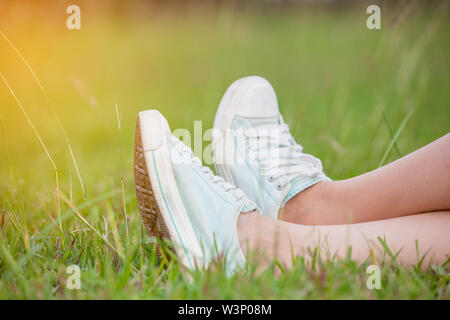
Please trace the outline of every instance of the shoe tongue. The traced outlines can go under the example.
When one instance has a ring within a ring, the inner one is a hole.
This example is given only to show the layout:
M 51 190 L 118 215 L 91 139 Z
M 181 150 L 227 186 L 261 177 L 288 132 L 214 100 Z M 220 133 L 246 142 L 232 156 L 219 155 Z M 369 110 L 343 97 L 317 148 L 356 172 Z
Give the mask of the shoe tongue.
M 260 118 L 246 118 L 252 127 L 257 128 L 260 126 L 267 125 L 279 125 L 283 123 L 284 123 L 283 119 L 281 115 L 276 116 Z M 295 145 L 295 141 L 290 141 L 290 143 L 288 144 Z M 286 147 L 281 147 L 284 148 Z

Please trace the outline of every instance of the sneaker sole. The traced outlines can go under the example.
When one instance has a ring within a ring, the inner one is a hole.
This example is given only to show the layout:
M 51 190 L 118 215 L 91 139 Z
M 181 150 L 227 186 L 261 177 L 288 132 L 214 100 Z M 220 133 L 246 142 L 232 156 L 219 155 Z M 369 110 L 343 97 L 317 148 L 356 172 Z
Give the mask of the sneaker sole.
M 134 151 L 134 171 L 136 196 L 143 223 L 148 234 L 152 238 L 169 240 L 176 254 L 184 265 L 190 269 L 202 264 L 202 253 L 196 236 L 179 194 L 172 167 L 170 152 L 167 145 L 167 135 L 171 131 L 164 117 L 157 110 L 147 110 L 139 113 L 136 125 Z

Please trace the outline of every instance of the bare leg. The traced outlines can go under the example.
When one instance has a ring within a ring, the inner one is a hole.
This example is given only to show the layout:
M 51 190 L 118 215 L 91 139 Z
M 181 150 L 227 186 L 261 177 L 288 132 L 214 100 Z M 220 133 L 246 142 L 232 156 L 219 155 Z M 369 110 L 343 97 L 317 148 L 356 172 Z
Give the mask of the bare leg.
M 441 264 L 446 261 L 450 253 L 450 212 L 436 212 L 378 221 L 349 225 L 327 226 L 308 226 L 295 224 L 274 220 L 256 213 L 241 214 L 238 221 L 238 234 L 241 247 L 245 254 L 256 251 L 266 255 L 266 261 L 271 261 L 276 258 L 288 267 L 292 264 L 292 256 L 303 256 L 309 260 L 308 248 L 314 249 L 320 245 L 322 252 L 322 258 L 327 252 L 331 258 L 335 253 L 337 258 L 347 256 L 348 246 L 352 246 L 352 259 L 361 263 L 374 254 L 379 264 L 385 255 L 378 237 L 384 240 L 394 255 L 401 249 L 396 262 L 406 266 L 416 264 L 426 251 L 430 249 L 423 263 L 424 268 L 430 263 Z M 416 241 L 418 239 L 419 258 L 416 249 Z
M 280 212 L 280 219 L 291 223 L 321 225 L 355 223 L 384 219 L 426 212 L 450 209 L 450 133 L 414 152 L 383 167 L 347 180 L 328 182 L 322 182 L 300 193 L 291 199 Z

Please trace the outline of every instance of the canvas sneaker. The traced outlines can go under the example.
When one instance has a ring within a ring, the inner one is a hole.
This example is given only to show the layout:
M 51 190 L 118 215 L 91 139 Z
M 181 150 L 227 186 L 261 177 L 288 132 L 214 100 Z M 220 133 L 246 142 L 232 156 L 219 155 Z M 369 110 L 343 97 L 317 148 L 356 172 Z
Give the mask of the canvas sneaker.
M 244 191 L 248 197 L 258 205 L 264 215 L 277 219 L 279 210 L 294 196 L 309 187 L 321 181 L 331 180 L 323 173 L 321 161 L 314 156 L 304 153 L 301 145 L 297 143 L 291 134 L 279 111 L 277 99 L 274 89 L 266 79 L 256 76 L 250 76 L 235 81 L 227 90 L 221 101 L 216 114 L 212 139 L 213 157 L 217 174 Z
M 207 267 L 212 261 L 219 257 L 224 259 L 227 273 L 232 273 L 245 263 L 245 258 L 241 250 L 237 234 L 237 220 L 240 213 L 256 210 L 255 204 L 248 200 L 243 192 L 214 174 L 208 167 L 203 167 L 200 160 L 194 156 L 191 149 L 172 135 L 166 119 L 156 110 L 140 111 L 137 121 L 135 135 L 134 165 L 136 193 L 138 204 L 146 230 L 151 237 L 168 238 L 172 244 L 175 252 L 183 264 L 190 269 Z

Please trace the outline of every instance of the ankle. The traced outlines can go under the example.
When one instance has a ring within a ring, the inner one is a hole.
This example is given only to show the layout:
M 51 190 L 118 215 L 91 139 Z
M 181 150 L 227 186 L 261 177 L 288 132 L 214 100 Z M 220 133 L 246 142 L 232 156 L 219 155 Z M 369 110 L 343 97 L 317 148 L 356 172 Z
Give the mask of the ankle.
M 255 210 L 251 212 L 241 212 L 238 218 L 237 223 L 237 233 L 239 242 L 242 252 L 246 255 L 249 243 L 254 235 L 254 227 L 255 219 L 258 214 Z
M 316 218 L 321 215 L 322 212 L 327 212 L 329 208 L 333 206 L 329 204 L 331 203 L 336 190 L 334 181 L 322 181 L 304 190 L 296 195 L 286 203 L 279 213 L 279 219 L 288 222 L 307 225 L 314 224 L 320 224 Z
M 241 213 L 238 219 L 237 228 L 239 242 L 242 252 L 246 258 L 251 260 L 254 264 L 264 269 L 272 263 L 274 258 L 276 258 L 283 263 L 288 262 L 292 260 L 291 253 L 292 253 L 291 238 L 287 229 L 283 227 L 282 222 L 272 219 L 255 211 L 248 213 Z

